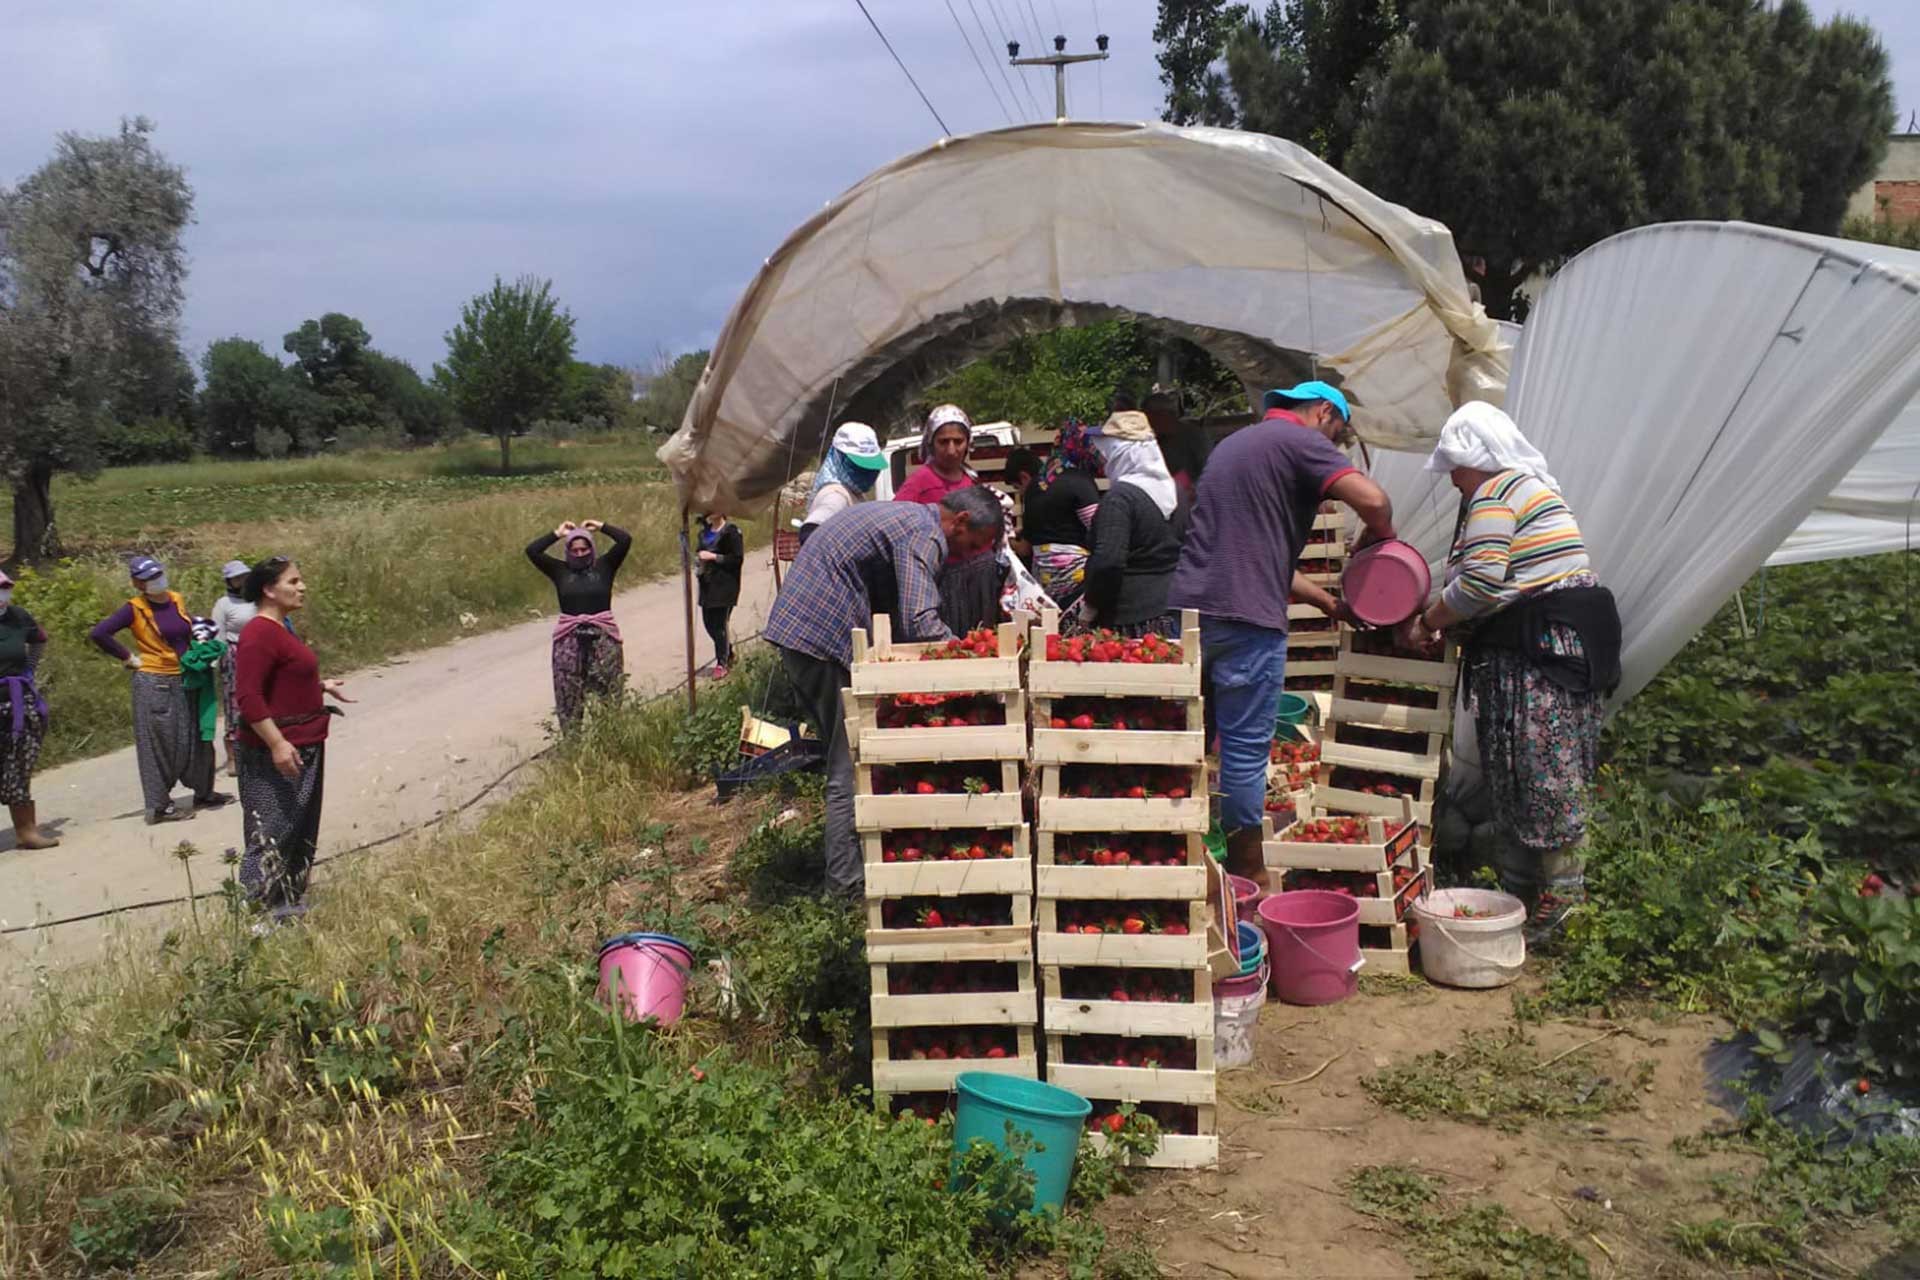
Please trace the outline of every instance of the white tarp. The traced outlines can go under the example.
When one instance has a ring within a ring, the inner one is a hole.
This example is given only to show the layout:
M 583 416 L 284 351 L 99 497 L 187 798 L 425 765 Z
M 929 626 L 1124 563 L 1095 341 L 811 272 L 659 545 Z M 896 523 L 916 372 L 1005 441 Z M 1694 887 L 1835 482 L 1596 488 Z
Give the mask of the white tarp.
M 1636 229 L 1590 248 L 1555 275 L 1529 319 L 1515 355 L 1507 407 L 1528 437 L 1546 454 L 1579 521 L 1601 577 L 1619 598 L 1625 630 L 1623 699 L 1642 687 L 1769 557 L 1815 559 L 1901 548 L 1907 508 L 1920 471 L 1920 255 L 1739 223 L 1678 223 Z M 1459 495 L 1411 453 L 1378 457 L 1375 471 L 1394 497 L 1402 531 L 1436 562 L 1446 555 Z
M 1293 143 L 1257 134 L 1150 124 L 1065 123 L 1028 126 L 946 140 L 873 173 L 797 230 L 765 264 L 728 319 L 679 432 L 659 452 L 694 508 L 752 509 L 816 456 L 820 440 L 844 417 L 859 417 L 894 370 L 939 371 L 939 351 L 977 355 L 1001 335 L 1070 318 L 1127 312 L 1202 339 L 1254 387 L 1288 368 L 1306 377 L 1310 352 L 1317 372 L 1352 395 L 1360 433 L 1374 445 L 1416 447 L 1431 437 L 1456 400 L 1501 397 L 1510 350 L 1500 328 L 1472 301 L 1446 227 L 1378 198 Z

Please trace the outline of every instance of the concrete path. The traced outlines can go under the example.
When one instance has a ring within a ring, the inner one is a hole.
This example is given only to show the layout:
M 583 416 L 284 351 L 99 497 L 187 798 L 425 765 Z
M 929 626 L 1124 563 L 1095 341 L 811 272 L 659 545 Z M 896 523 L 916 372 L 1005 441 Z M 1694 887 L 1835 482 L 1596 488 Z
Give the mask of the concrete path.
M 347 694 L 357 700 L 331 729 L 323 817 L 322 856 L 405 831 L 459 808 L 547 744 L 543 723 L 552 717 L 549 618 L 465 639 L 345 676 Z M 49 770 L 34 779 L 42 827 L 61 838 L 61 847 L 43 851 L 16 850 L 10 832 L 0 837 L 0 932 L 0 989 L 18 986 L 34 964 L 63 964 L 94 955 L 109 923 L 171 923 L 184 907 L 159 907 L 46 927 L 26 927 L 184 895 L 187 881 L 171 851 L 183 840 L 196 845 L 195 888 L 208 890 L 225 877 L 220 851 L 242 843 L 238 803 L 173 824 L 145 826 L 132 747 Z M 684 679 L 683 608 L 678 576 L 624 591 L 616 599 L 630 685 L 642 693 L 670 688 Z M 731 630 L 738 637 L 759 631 L 774 592 L 770 561 L 763 550 L 750 556 Z M 703 664 L 712 657 L 709 642 L 696 617 L 696 652 Z M 234 779 L 222 778 L 221 790 L 235 792 Z

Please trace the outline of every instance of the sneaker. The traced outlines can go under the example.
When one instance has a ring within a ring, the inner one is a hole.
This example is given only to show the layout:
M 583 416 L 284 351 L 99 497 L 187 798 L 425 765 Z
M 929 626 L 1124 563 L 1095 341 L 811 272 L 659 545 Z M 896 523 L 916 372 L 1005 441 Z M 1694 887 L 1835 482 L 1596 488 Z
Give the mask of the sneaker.
M 1542 889 L 1523 928 L 1523 935 L 1528 951 L 1545 949 L 1557 940 L 1571 916 L 1586 904 L 1584 893 L 1556 892 L 1552 889 Z
M 719 681 L 727 679 L 730 673 L 728 665 L 716 663 L 712 670 L 712 680 Z
M 194 804 L 195 809 L 211 809 L 223 807 L 234 801 L 234 796 L 228 793 L 214 791 L 203 797 L 195 797 Z
M 190 820 L 195 816 L 193 812 L 180 810 L 170 802 L 161 808 L 150 812 L 145 819 L 147 825 L 155 825 L 172 822 Z

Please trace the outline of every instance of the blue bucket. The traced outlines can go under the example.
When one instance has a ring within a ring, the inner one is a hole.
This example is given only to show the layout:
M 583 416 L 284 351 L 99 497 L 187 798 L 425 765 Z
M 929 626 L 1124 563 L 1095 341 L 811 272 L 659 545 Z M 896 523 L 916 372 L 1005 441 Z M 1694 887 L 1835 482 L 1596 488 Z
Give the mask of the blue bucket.
M 1240 975 L 1246 976 L 1259 970 L 1265 961 L 1266 941 L 1264 933 L 1260 928 L 1250 923 L 1240 922 L 1236 928 L 1238 939 L 1238 954 L 1240 958 Z
M 954 1080 L 958 1097 L 954 1126 L 954 1151 L 963 1154 L 977 1137 L 1007 1154 L 1008 1125 L 1026 1134 L 1032 1142 L 1023 1156 L 1023 1164 L 1035 1177 L 1033 1212 L 1060 1211 L 1064 1203 L 1084 1126 L 1092 1104 L 1075 1093 L 1044 1082 L 988 1072 L 962 1072 Z

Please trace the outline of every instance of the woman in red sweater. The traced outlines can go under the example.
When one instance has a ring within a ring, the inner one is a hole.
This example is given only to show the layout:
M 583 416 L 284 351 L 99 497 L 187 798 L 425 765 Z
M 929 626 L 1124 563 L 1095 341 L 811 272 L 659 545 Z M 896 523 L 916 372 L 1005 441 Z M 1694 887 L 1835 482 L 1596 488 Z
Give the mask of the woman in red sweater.
M 297 565 L 278 555 L 252 566 L 244 590 L 245 600 L 258 606 L 256 615 L 241 631 L 235 663 L 235 698 L 243 723 L 238 736 L 239 791 L 245 820 L 245 847 L 239 881 L 253 903 L 281 918 L 301 913 L 308 876 L 317 847 L 323 788 L 325 747 L 331 715 L 340 713 L 324 704 L 325 695 L 347 703 L 338 680 L 320 680 L 316 654 L 290 631 L 287 617 L 304 606 L 306 589 Z

